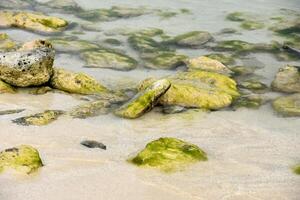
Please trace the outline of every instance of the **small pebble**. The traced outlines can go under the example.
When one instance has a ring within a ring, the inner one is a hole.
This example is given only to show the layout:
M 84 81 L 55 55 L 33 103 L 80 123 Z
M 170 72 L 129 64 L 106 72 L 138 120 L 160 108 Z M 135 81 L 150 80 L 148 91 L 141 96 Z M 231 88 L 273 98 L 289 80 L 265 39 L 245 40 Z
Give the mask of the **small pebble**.
M 103 144 L 103 143 L 91 140 L 85 140 L 81 142 L 81 146 L 82 145 L 89 148 L 99 148 L 105 150 L 106 150 L 106 145 Z

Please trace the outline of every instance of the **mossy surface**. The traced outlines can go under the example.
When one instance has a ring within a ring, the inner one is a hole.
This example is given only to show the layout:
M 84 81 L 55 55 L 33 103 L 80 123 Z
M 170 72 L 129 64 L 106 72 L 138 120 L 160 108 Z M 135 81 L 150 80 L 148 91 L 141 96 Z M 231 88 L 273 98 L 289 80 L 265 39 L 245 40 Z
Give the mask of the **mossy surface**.
M 295 117 L 300 116 L 300 93 L 296 93 L 291 95 L 280 97 L 273 101 L 272 105 L 275 111 L 281 115 L 287 117 Z
M 3 93 L 16 93 L 16 89 L 10 85 L 0 80 L 0 94 Z
M 116 115 L 125 118 L 131 118 L 129 119 L 137 118 L 141 116 L 145 113 L 152 109 L 155 105 L 160 96 L 164 94 L 170 87 L 170 83 L 167 79 L 164 79 L 157 81 L 149 85 L 145 90 L 141 91 L 136 95 L 128 102 L 123 105 L 118 109 L 115 112 Z
M 253 109 L 258 109 L 264 102 L 263 98 L 259 95 L 244 95 L 235 100 L 233 104 L 233 108 L 236 109 L 243 107 Z
M 54 68 L 54 73 L 50 81 L 51 86 L 54 88 L 67 92 L 81 94 L 98 94 L 110 92 L 107 88 L 102 85 L 96 80 L 90 76 L 84 73 L 77 73 L 58 68 Z
M 217 53 L 213 53 L 205 55 L 206 57 L 217 60 L 218 61 L 225 65 L 231 65 L 235 63 L 235 58 L 234 60 L 233 56 L 225 54 Z
M 43 164 L 38 151 L 34 148 L 28 145 L 22 145 L 13 148 L 7 149 L 1 152 L 0 153 L 0 172 L 8 168 L 10 168 L 14 169 L 23 173 L 29 174 L 36 171 L 39 168 L 43 166 Z
M 136 155 L 136 156 L 129 160 L 132 163 L 138 166 L 145 167 L 157 168 L 161 170 L 166 172 L 170 172 L 178 170 L 189 164 L 198 162 L 199 161 L 208 161 L 207 156 L 205 152 L 197 146 L 193 144 L 174 138 L 160 138 L 157 140 L 155 140 L 147 144 L 145 148 Z
M 296 92 L 300 93 L 300 72 L 299 68 L 294 66 L 288 65 L 285 66 L 280 68 L 274 79 L 272 83 L 272 89 L 275 91 L 290 93 L 294 93 Z
M 248 20 L 247 21 L 243 21 L 240 25 L 241 28 L 248 30 L 252 30 L 261 29 L 265 27 L 264 23 L 258 21 L 254 21 Z
M 132 48 L 138 51 L 140 54 L 145 53 L 151 53 L 159 51 L 169 51 L 170 49 L 166 46 L 156 41 L 150 37 L 138 34 L 133 34 L 135 35 L 131 35 L 128 39 L 128 41 Z
M 300 164 L 297 165 L 293 167 L 293 172 L 298 175 L 300 175 Z
M 257 80 L 253 79 L 249 79 L 249 80 L 242 81 L 239 85 L 240 87 L 254 91 L 261 91 L 267 89 L 268 87 L 267 85 Z
M 227 20 L 240 22 L 246 20 L 247 18 L 244 13 L 240 12 L 231 12 L 233 13 L 229 13 L 226 17 Z
M 94 117 L 103 114 L 107 114 L 109 111 L 110 103 L 107 101 L 102 100 L 98 100 L 96 101 L 85 103 L 76 107 L 69 112 L 70 115 L 74 118 L 78 118 L 85 119 L 83 118 Z
M 6 33 L 0 33 L 0 51 L 8 51 L 14 49 L 16 47 L 16 43 L 10 39 Z
M 206 43 L 213 39 L 212 35 L 208 32 L 204 31 L 193 31 L 191 32 L 190 32 L 180 35 L 177 36 L 172 39 L 166 41 L 167 44 L 171 44 L 179 46 L 188 47 L 198 47 L 205 44 Z
M 46 111 L 32 115 L 19 118 L 18 118 L 12 121 L 19 125 L 27 126 L 32 125 L 41 126 L 46 125 L 54 121 L 60 116 L 65 113 L 63 112 L 65 111 L 57 110 L 46 110 Z
M 84 40 L 80 40 L 69 38 L 63 39 L 57 38 L 53 38 L 49 40 L 53 45 L 55 49 L 56 50 L 60 52 L 79 52 L 89 50 L 93 50 L 101 48 L 98 45 L 88 41 Z
M 87 67 L 102 68 L 110 68 L 112 69 L 126 71 L 131 70 L 137 67 L 137 61 L 129 56 L 121 53 L 115 52 L 110 50 L 106 50 L 102 49 L 104 50 L 91 51 L 87 51 L 81 54 L 81 57 L 85 60 L 86 64 Z

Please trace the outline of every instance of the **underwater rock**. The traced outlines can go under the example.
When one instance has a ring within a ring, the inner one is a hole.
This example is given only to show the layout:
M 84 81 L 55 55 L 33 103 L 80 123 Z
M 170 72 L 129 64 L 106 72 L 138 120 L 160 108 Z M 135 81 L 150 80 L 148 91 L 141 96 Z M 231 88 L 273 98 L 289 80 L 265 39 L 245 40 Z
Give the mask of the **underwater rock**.
M 63 31 L 67 26 L 68 22 L 60 18 L 49 16 L 44 15 L 40 13 L 21 12 L 13 11 L 0 11 L 0 27 L 8 28 L 9 27 L 16 27 L 28 30 L 33 31 L 44 33 L 55 33 Z
M 75 0 L 50 0 L 45 3 L 41 3 L 37 5 L 37 8 L 40 10 L 42 10 L 48 13 L 51 11 L 55 11 L 59 10 L 60 12 L 67 13 L 71 13 L 71 14 L 83 11 L 83 9 L 79 6 Z
M 105 147 L 107 146 L 103 144 L 103 143 L 91 140 L 85 140 L 80 143 L 80 144 L 86 147 L 91 148 L 99 148 L 104 150 L 108 149 Z
M 231 12 L 233 13 L 229 13 L 226 17 L 227 20 L 239 22 L 247 20 L 249 18 L 244 14 L 246 13 L 238 12 Z
M 6 115 L 19 113 L 24 111 L 26 109 L 15 109 L 11 110 L 4 110 L 0 111 L 0 115 Z
M 116 39 L 112 38 L 108 38 L 103 41 L 103 42 L 110 45 L 116 46 L 120 46 L 122 43 L 122 42 Z
M 183 47 L 198 47 L 212 40 L 213 39 L 212 35 L 208 32 L 204 31 L 194 31 L 190 32 L 180 35 L 177 36 L 172 39 L 166 41 L 166 43 Z
M 242 107 L 253 109 L 257 109 L 267 101 L 262 95 L 254 94 L 249 94 L 245 95 L 242 95 L 242 96 L 238 98 L 234 101 L 232 106 L 234 109 L 235 110 Z
M 248 89 L 252 91 L 260 91 L 265 90 L 269 87 L 267 85 L 257 80 L 253 79 L 248 79 L 250 80 L 241 81 L 243 82 L 239 83 L 239 86 L 243 88 Z
M 160 52 L 159 51 L 155 53 L 151 53 L 145 54 L 145 53 L 140 57 L 142 58 L 144 62 L 144 66 L 147 68 L 156 69 L 165 69 L 165 70 L 169 69 L 173 69 L 179 66 L 184 64 L 188 57 L 184 55 L 180 54 L 175 53 L 177 52 L 168 51 L 164 51 Z
M 297 165 L 293 167 L 293 172 L 298 175 L 300 175 L 300 164 Z
M 271 85 L 273 90 L 276 91 L 290 93 L 300 92 L 300 69 L 297 67 L 289 65 L 283 66 L 285 67 L 280 68 L 273 81 Z
M 49 40 L 54 47 L 56 51 L 60 52 L 64 52 L 68 53 L 73 52 L 79 52 L 89 50 L 93 50 L 101 48 L 98 45 L 88 41 L 84 40 L 80 40 L 73 38 L 53 38 Z
M 294 33 L 300 33 L 300 25 L 299 18 L 292 20 L 281 20 L 277 23 L 273 25 L 270 29 L 271 30 L 275 32 L 283 35 L 286 36 L 290 35 Z
M 108 89 L 102 85 L 95 79 L 88 75 L 84 73 L 77 73 L 58 68 L 54 68 L 54 72 L 52 77 L 51 78 L 50 83 L 53 88 L 61 90 L 67 92 L 81 94 L 93 94 L 104 93 L 108 92 Z
M 0 1 L 0 9 L 17 9 L 21 10 L 26 9 L 32 9 L 32 8 L 36 2 L 34 1 L 36 0 L 6 0 L 4 1 Z
M 16 93 L 16 92 L 15 88 L 14 88 L 8 84 L 0 80 L 0 94 L 5 93 Z
M 166 77 L 171 83 L 170 89 L 163 95 L 159 99 L 158 103 L 165 106 L 168 105 L 176 105 L 185 107 L 196 108 L 200 108 L 212 110 L 217 110 L 229 106 L 233 100 L 239 96 L 239 93 L 234 80 L 224 75 L 211 72 L 201 71 L 191 71 L 189 72 L 180 72 L 172 76 Z M 155 80 L 152 79 L 146 79 L 139 85 L 139 90 L 142 90 Z
M 53 66 L 54 56 L 55 54 L 53 49 L 47 48 L 38 48 L 28 51 L 22 51 L 12 52 L 0 53 L 0 79 L 14 86 L 23 87 L 33 86 L 37 86 L 48 82 L 53 71 L 52 64 Z
M 97 9 L 84 11 L 77 13 L 77 17 L 90 21 L 94 22 L 103 21 L 110 21 L 118 19 L 125 18 L 137 17 L 145 14 L 149 12 L 144 8 L 142 7 L 138 8 L 134 8 L 117 6 L 114 6 L 109 9 Z
M 101 68 L 108 68 L 118 70 L 126 71 L 131 70 L 137 67 L 137 61 L 134 59 L 124 54 L 116 52 L 115 51 L 102 49 L 103 50 L 91 51 L 87 51 L 81 54 L 81 57 L 85 60 L 86 64 L 86 67 Z
M 207 161 L 207 156 L 205 152 L 197 146 L 193 144 L 174 138 L 164 138 L 160 138 L 151 142 L 147 144 L 145 148 L 136 155 L 136 156 L 128 161 L 140 167 L 146 167 L 157 168 L 165 172 L 172 172 L 181 169 L 187 165 L 201 161 Z
M 140 92 L 136 95 L 128 102 L 123 105 L 118 109 L 115 111 L 115 115 L 119 116 L 120 117 L 132 119 L 137 118 L 141 116 L 145 113 L 151 110 L 155 105 L 160 96 L 164 94 L 170 87 L 170 82 L 165 79 L 161 79 L 163 80 L 156 81 Z
M 251 51 L 255 49 L 254 46 L 254 44 L 239 40 L 229 40 L 225 41 L 221 41 L 216 44 L 218 45 L 212 48 L 216 50 L 227 51 L 244 52 Z
M 14 41 L 12 41 L 6 33 L 0 33 L 0 52 L 10 51 L 10 50 L 14 49 L 16 45 Z
M 166 46 L 156 41 L 150 37 L 138 34 L 132 34 L 128 39 L 128 41 L 131 47 L 136 50 L 141 54 L 146 53 L 161 52 L 166 51 L 170 51 L 170 49 Z
M 189 70 L 200 70 L 207 71 L 228 75 L 232 74 L 232 71 L 227 67 L 217 60 L 204 56 L 200 56 L 200 57 L 189 59 L 186 63 Z
M 21 146 L 14 147 L 0 152 L 0 172 L 8 168 L 10 168 L 14 169 L 23 173 L 29 174 L 38 170 L 41 166 L 42 168 L 43 164 L 38 151 L 34 148 L 32 146 L 26 145 L 19 145 Z
M 235 63 L 235 59 L 231 56 L 226 54 L 216 53 L 212 53 L 210 54 L 204 55 L 204 56 L 218 61 L 225 65 L 230 65 Z
M 287 117 L 293 117 L 300 116 L 300 93 L 296 93 L 291 95 L 280 97 L 273 101 L 272 105 L 275 111 L 279 113 L 281 115 Z
M 69 113 L 73 118 L 79 118 L 84 119 L 90 117 L 94 117 L 102 114 L 106 114 L 110 111 L 109 110 L 111 104 L 107 101 L 101 100 L 97 100 L 95 101 L 86 103 L 78 106 L 71 110 Z
M 54 49 L 53 48 L 52 44 L 48 41 L 47 40 L 37 39 L 39 40 L 34 40 L 29 42 L 25 42 L 18 50 L 18 51 L 22 51 L 31 50 L 39 48 L 46 47 L 50 49 Z
M 187 111 L 187 108 L 180 106 L 175 106 L 177 105 L 173 106 L 172 105 L 170 106 L 163 106 L 162 111 L 164 114 L 172 114 L 179 113 Z
M 254 73 L 256 69 L 256 67 L 252 67 L 240 66 L 233 66 L 235 67 L 230 67 L 230 70 L 233 71 L 235 76 L 241 76 L 250 75 Z
M 34 125 L 39 126 L 46 125 L 54 121 L 60 116 L 65 113 L 63 112 L 65 111 L 57 110 L 46 110 L 46 111 L 32 115 L 19 118 L 11 121 L 16 124 L 25 126 Z
M 246 30 L 253 30 L 260 29 L 264 28 L 264 24 L 263 22 L 248 20 L 244 21 L 240 24 L 240 27 Z
M 47 93 L 51 91 L 53 91 L 53 89 L 51 87 L 47 86 L 43 86 L 41 87 L 33 88 L 29 88 L 29 94 L 38 95 L 46 94 Z

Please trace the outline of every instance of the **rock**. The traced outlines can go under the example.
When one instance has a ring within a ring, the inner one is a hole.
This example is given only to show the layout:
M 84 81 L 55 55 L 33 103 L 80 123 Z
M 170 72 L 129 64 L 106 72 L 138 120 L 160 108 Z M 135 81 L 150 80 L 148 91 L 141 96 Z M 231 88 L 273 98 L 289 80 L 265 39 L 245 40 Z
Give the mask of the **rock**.
M 84 73 L 77 73 L 58 68 L 54 68 L 54 72 L 52 78 L 51 77 L 50 83 L 53 88 L 61 90 L 67 92 L 81 94 L 93 94 L 104 93 L 108 92 L 108 89 L 102 85 L 96 80 L 90 76 Z
M 193 31 L 180 35 L 179 35 L 174 38 L 170 40 L 166 41 L 166 43 L 184 47 L 198 47 L 205 44 L 213 39 L 212 35 L 208 32 L 204 31 Z
M 229 40 L 225 41 L 222 41 L 217 43 L 217 46 L 213 48 L 214 50 L 229 51 L 242 52 L 246 52 L 254 50 L 254 44 L 239 40 Z
M 155 140 L 147 144 L 145 148 L 141 151 L 134 157 L 129 160 L 132 163 L 138 166 L 143 167 L 157 168 L 163 171 L 168 172 L 172 172 L 181 169 L 187 165 L 201 161 L 207 161 L 207 156 L 205 152 L 197 146 L 193 144 L 174 138 L 160 138 L 157 140 Z
M 235 59 L 231 56 L 226 54 L 216 53 L 212 53 L 210 54 L 204 55 L 204 56 L 218 61 L 225 65 L 230 65 L 235 63 Z
M 270 27 L 270 31 L 271 30 L 279 34 L 286 35 L 290 35 L 294 33 L 299 33 L 300 27 L 300 25 L 299 18 L 295 19 L 289 20 L 281 20 L 277 23 Z
M 48 82 L 53 71 L 52 64 L 53 66 L 54 57 L 55 53 L 54 53 L 53 49 L 47 48 L 38 48 L 32 50 L 26 51 L 8 52 L 4 53 L 0 53 L 0 79 L 14 86 L 23 87 L 33 86 L 37 86 Z
M 224 28 L 223 30 L 222 28 L 218 34 L 222 34 L 220 35 L 225 34 L 237 34 L 238 32 L 236 29 L 232 28 Z
M 49 40 L 53 45 L 56 51 L 60 52 L 64 52 L 68 53 L 73 52 L 71 53 L 84 51 L 91 50 L 96 50 L 100 48 L 98 45 L 88 41 L 84 40 L 80 40 L 73 38 L 53 38 Z
M 87 67 L 100 68 L 108 68 L 118 70 L 126 71 L 134 69 L 137 67 L 137 61 L 134 59 L 124 54 L 112 51 L 113 50 L 109 50 L 101 49 L 103 50 L 91 51 L 87 51 L 81 54 L 81 57 L 85 60 L 86 64 Z
M 256 67 L 240 66 L 233 66 L 235 67 L 231 67 L 230 70 L 233 71 L 235 76 L 241 76 L 250 75 L 254 73 L 256 69 Z
M 165 106 L 168 105 L 176 105 L 185 107 L 196 108 L 200 108 L 212 110 L 217 110 L 229 106 L 233 100 L 239 96 L 239 93 L 236 87 L 236 82 L 232 79 L 224 75 L 211 72 L 201 71 L 192 71 L 190 72 L 180 72 L 172 76 L 166 77 L 171 83 L 170 89 L 163 95 L 159 99 L 158 103 Z M 152 79 L 147 79 L 139 85 L 139 90 L 142 90 L 155 80 Z
M 248 30 L 254 30 L 261 29 L 265 27 L 263 22 L 248 20 L 244 21 L 240 24 L 241 29 L 242 28 Z
M 170 49 L 161 43 L 160 43 L 149 37 L 143 35 L 137 34 L 132 34 L 128 39 L 128 41 L 132 48 L 136 50 L 141 54 L 146 53 L 153 53 L 166 51 L 170 51 Z
M 243 88 L 248 89 L 252 91 L 262 91 L 267 89 L 268 87 L 267 85 L 257 80 L 253 79 L 248 79 L 250 80 L 241 81 L 243 82 L 239 83 L 239 86 Z
M 11 110 L 4 110 L 0 111 L 0 115 L 6 115 L 19 113 L 24 111 L 26 109 L 15 109 Z
M 273 101 L 272 105 L 275 111 L 279 113 L 281 115 L 287 117 L 293 117 L 300 116 L 300 93 L 296 93 L 291 95 L 280 97 Z
M 238 12 L 231 12 L 233 13 L 229 13 L 226 17 L 227 20 L 239 22 L 244 21 L 249 18 L 244 14 L 246 13 Z
M 187 62 L 187 66 L 189 70 L 200 70 L 213 72 L 223 74 L 228 75 L 232 74 L 232 71 L 227 67 L 217 60 L 215 60 L 205 56 L 201 56 L 196 58 L 190 59 Z
M 11 168 L 24 173 L 29 174 L 36 171 L 39 168 L 43 166 L 43 164 L 38 151 L 34 148 L 28 145 L 22 145 L 20 146 L 19 146 L 4 150 L 4 151 L 0 152 L 0 172 L 8 168 Z
M 34 5 L 36 2 L 33 0 L 6 0 L 4 1 L 0 1 L 0 10 L 5 9 L 17 9 L 21 10 L 28 9 L 32 9 Z
M 143 8 L 142 7 L 138 8 L 134 8 L 117 6 L 114 6 L 109 9 L 97 9 L 84 11 L 77 13 L 77 16 L 80 18 L 90 21 L 94 22 L 99 21 L 110 21 L 122 18 L 126 18 L 137 17 L 147 13 L 147 11 Z
M 298 175 L 300 175 L 300 164 L 297 165 L 293 167 L 293 172 Z
M 163 79 L 153 83 L 146 88 L 135 96 L 128 102 L 123 105 L 118 109 L 115 112 L 116 115 L 120 117 L 133 119 L 141 116 L 145 113 L 152 109 L 155 105 L 160 96 L 162 96 L 170 87 L 170 83 L 167 79 Z
M 273 81 L 271 85 L 273 90 L 276 91 L 290 93 L 300 92 L 300 72 L 299 68 L 294 66 L 289 65 L 283 66 L 285 67 L 280 68 Z
M 144 61 L 144 65 L 146 68 L 157 69 L 162 69 L 166 70 L 169 69 L 173 69 L 184 64 L 188 57 L 184 55 L 180 54 L 175 53 L 177 52 L 168 51 L 164 51 L 162 52 L 158 52 L 154 53 L 144 54 L 141 56 Z
M 85 140 L 81 142 L 81 146 L 82 145 L 89 148 L 99 148 L 105 150 L 106 150 L 106 145 L 103 144 L 103 143 L 91 140 Z
M 50 0 L 45 3 L 39 4 L 39 6 L 38 8 L 48 12 L 45 13 L 49 13 L 51 11 L 55 11 L 59 10 L 60 12 L 67 13 L 73 13 L 82 12 L 83 10 L 76 2 L 75 0 Z
M 188 110 L 184 107 L 180 106 L 163 106 L 162 112 L 165 114 L 172 114 L 179 113 L 187 111 Z
M 103 41 L 103 42 L 110 45 L 115 46 L 119 46 L 123 43 L 122 42 L 116 39 L 112 38 L 108 38 Z
M 29 94 L 38 95 L 46 94 L 47 93 L 51 91 L 53 91 L 53 89 L 51 87 L 47 86 L 41 86 L 43 87 L 31 88 L 29 90 Z
M 56 120 L 57 118 L 63 114 L 64 114 L 64 111 L 58 110 L 47 110 L 42 113 L 39 113 L 32 115 L 24 117 L 18 118 L 14 120 L 11 121 L 16 124 L 25 126 L 34 125 L 39 126 L 46 125 Z
M 260 95 L 256 94 L 247 94 L 249 95 L 244 95 L 240 97 L 235 101 L 234 102 L 232 107 L 235 109 L 233 110 L 235 110 L 242 107 L 253 109 L 257 109 L 266 102 L 266 99 Z
M 5 93 L 16 93 L 16 91 L 13 87 L 6 83 L 0 80 L 0 94 Z
M 89 102 L 78 106 L 71 110 L 69 114 L 74 118 L 79 118 L 84 119 L 90 117 L 94 117 L 102 114 L 106 114 L 110 111 L 109 110 L 111 104 L 107 101 L 101 100 L 96 100 L 98 101 Z
M 23 51 L 32 50 L 34 49 L 46 47 L 50 49 L 54 49 L 53 48 L 52 44 L 49 41 L 45 40 L 39 39 L 37 40 L 36 40 L 24 43 L 21 47 L 21 48 L 18 49 L 18 51 Z
M 6 33 L 0 33 L 0 52 L 10 51 L 10 50 L 14 49 L 16 45 L 15 42 L 14 42 L 10 39 Z
M 23 29 L 44 33 L 55 33 L 63 31 L 67 26 L 68 22 L 60 18 L 49 16 L 48 16 L 38 13 L 22 12 L 14 11 L 0 11 L 0 27 L 8 28 L 9 27 L 17 27 Z

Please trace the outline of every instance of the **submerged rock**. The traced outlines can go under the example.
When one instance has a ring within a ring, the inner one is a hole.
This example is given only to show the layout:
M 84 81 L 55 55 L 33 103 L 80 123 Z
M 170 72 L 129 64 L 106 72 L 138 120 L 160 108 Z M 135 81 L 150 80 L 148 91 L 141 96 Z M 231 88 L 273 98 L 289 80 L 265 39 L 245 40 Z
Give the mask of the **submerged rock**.
M 160 138 L 157 140 L 155 140 L 147 144 L 145 148 L 136 155 L 136 156 L 129 160 L 132 163 L 138 166 L 145 167 L 157 168 L 163 171 L 168 172 L 178 170 L 184 167 L 189 164 L 195 163 L 199 161 L 207 161 L 207 156 L 205 152 L 197 146 L 193 144 L 174 138 Z
M 279 113 L 281 115 L 287 117 L 293 117 L 300 116 L 300 93 L 296 93 L 291 95 L 280 97 L 273 101 L 273 104 L 272 104 L 275 111 Z
M 172 76 L 166 77 L 171 83 L 170 89 L 163 95 L 159 99 L 158 103 L 165 106 L 168 105 L 176 105 L 185 107 L 200 108 L 214 110 L 220 109 L 229 106 L 233 100 L 239 96 L 239 93 L 236 86 L 236 82 L 232 79 L 224 75 L 211 72 L 201 71 L 193 71 L 189 72 L 180 72 Z M 155 80 L 152 79 L 147 79 L 140 84 L 139 90 L 142 90 Z
M 239 86 L 243 88 L 248 89 L 252 91 L 262 91 L 267 89 L 268 87 L 267 85 L 257 80 L 253 79 L 248 79 L 250 80 L 241 81 L 243 82 L 239 83 Z
M 18 118 L 12 121 L 14 123 L 25 126 L 34 125 L 39 126 L 46 125 L 54 121 L 60 116 L 65 113 L 63 112 L 65 111 L 57 110 L 47 110 L 42 113 L 39 113 L 32 115 L 24 117 Z
M 276 74 L 275 78 L 272 83 L 272 89 L 275 91 L 291 93 L 300 92 L 300 69 L 297 67 L 289 65 L 287 65 L 279 69 L 278 73 Z
M 21 12 L 13 11 L 0 11 L 0 27 L 16 27 L 32 31 L 35 31 L 45 33 L 53 33 L 60 32 L 66 28 L 68 24 L 68 22 L 62 19 L 57 17 L 47 16 L 40 13 Z
M 38 4 L 38 8 L 44 10 L 48 12 L 52 11 L 56 11 L 59 10 L 60 12 L 69 13 L 74 13 L 83 11 L 83 9 L 77 4 L 75 0 L 51 0 L 44 3 L 42 3 Z
M 16 45 L 15 42 L 14 42 L 10 39 L 6 33 L 0 33 L 0 52 L 5 51 L 9 51 L 15 48 Z
M 170 40 L 166 41 L 166 43 L 184 47 L 198 47 L 212 40 L 213 39 L 212 35 L 208 32 L 204 31 L 194 31 L 179 35 Z
M 74 118 L 78 118 L 85 119 L 83 118 L 94 117 L 102 114 L 106 114 L 110 111 L 109 110 L 111 104 L 107 101 L 101 100 L 96 100 L 98 101 L 89 102 L 78 106 L 71 110 L 69 114 Z
M 240 97 L 235 101 L 234 102 L 232 107 L 236 110 L 237 109 L 242 107 L 254 109 L 257 109 L 266 102 L 266 99 L 260 95 L 256 94 L 247 94 L 249 95 L 244 95 Z
M 265 27 L 263 22 L 248 20 L 244 21 L 240 24 L 241 29 L 242 28 L 248 30 L 252 30 L 261 29 Z
M 293 167 L 293 172 L 298 175 L 300 175 L 300 164 L 297 165 Z
M 235 76 L 241 76 L 250 75 L 254 73 L 256 69 L 256 67 L 240 66 L 233 66 L 235 67 L 231 67 L 230 70 L 233 71 Z
M 29 94 L 38 95 L 46 94 L 47 93 L 51 91 L 53 91 L 53 89 L 51 87 L 47 86 L 43 86 L 41 87 L 33 88 L 29 88 Z
M 81 56 L 86 62 L 86 66 L 88 67 L 101 68 L 110 68 L 112 69 L 126 71 L 131 70 L 137 67 L 137 61 L 134 59 L 124 54 L 116 52 L 115 51 L 102 49 L 103 50 L 91 51 L 87 51 L 81 54 Z
M 0 115 L 6 115 L 19 113 L 24 111 L 26 109 L 15 109 L 11 110 L 4 110 L 0 111 Z
M 7 0 L 3 1 L 0 1 L 0 8 L 3 9 L 1 8 L 8 9 L 21 9 L 19 10 L 26 9 L 32 9 L 32 8 L 36 2 L 34 1 L 36 0 Z
M 22 51 L 31 50 L 39 48 L 46 47 L 50 49 L 54 49 L 53 48 L 52 44 L 48 41 L 47 40 L 37 39 L 39 40 L 35 40 L 28 42 L 26 42 L 21 46 L 22 47 L 18 49 L 18 51 Z
M 8 84 L 0 80 L 0 94 L 5 93 L 16 93 L 16 92 L 15 88 L 14 88 Z
M 146 53 L 161 52 L 166 51 L 170 51 L 170 49 L 166 46 L 161 43 L 156 41 L 150 37 L 139 34 L 132 34 L 128 39 L 128 41 L 132 48 L 136 50 L 141 54 Z
M 12 52 L 0 53 L 0 78 L 6 82 L 12 85 L 20 87 L 37 86 L 48 82 L 53 71 L 52 67 L 54 59 L 54 53 L 53 49 L 47 48 L 39 48 L 28 51 L 22 51 Z
M 99 148 L 105 150 L 106 150 L 106 145 L 103 144 L 103 143 L 91 140 L 85 140 L 80 143 L 80 144 L 86 147 L 91 148 Z
M 145 113 L 152 109 L 155 105 L 160 96 L 164 94 L 170 87 L 170 83 L 167 79 L 162 79 L 151 84 L 144 90 L 140 92 L 135 96 L 128 102 L 123 105 L 118 109 L 115 112 L 116 115 L 125 118 L 131 118 L 129 119 L 137 118 L 141 116 Z
M 246 13 L 238 12 L 231 12 L 233 13 L 229 13 L 226 17 L 227 20 L 240 22 L 242 21 L 244 21 L 249 18 L 244 14 Z
M 230 65 L 235 63 L 235 59 L 231 56 L 226 54 L 216 53 L 212 53 L 210 54 L 204 55 L 204 56 L 218 61 L 225 65 Z
M 80 40 L 70 37 L 72 38 L 53 38 L 49 40 L 52 44 L 54 47 L 56 51 L 69 53 L 72 52 L 79 52 L 89 50 L 93 50 L 101 48 L 98 45 L 88 41 L 84 40 Z
M 77 73 L 58 68 L 54 68 L 54 72 L 52 77 L 51 78 L 50 83 L 52 87 L 66 92 L 81 94 L 93 94 L 104 93 L 108 92 L 108 89 L 102 85 L 96 80 L 90 76 L 84 73 Z
M 20 146 L 19 146 L 4 150 L 4 151 L 0 152 L 0 172 L 8 168 L 11 168 L 21 172 L 29 174 L 36 171 L 39 168 L 43 166 L 43 164 L 38 151 L 34 148 L 28 145 L 22 145 Z
M 187 62 L 187 66 L 189 70 L 200 70 L 214 72 L 222 74 L 228 75 L 232 74 L 232 71 L 227 67 L 217 60 L 215 60 L 205 56 L 201 56 L 197 58 L 189 59 Z

